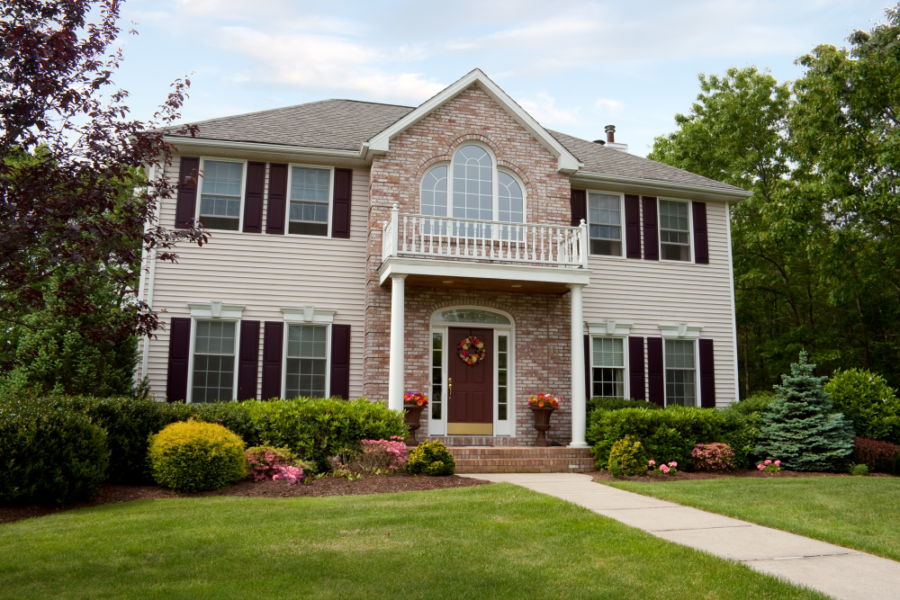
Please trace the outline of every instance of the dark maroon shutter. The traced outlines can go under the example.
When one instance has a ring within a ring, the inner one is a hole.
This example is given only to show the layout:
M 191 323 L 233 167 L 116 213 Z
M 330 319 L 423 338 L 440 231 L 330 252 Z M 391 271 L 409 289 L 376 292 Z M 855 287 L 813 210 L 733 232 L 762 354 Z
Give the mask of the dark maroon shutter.
M 285 234 L 285 227 L 287 192 L 288 165 L 284 164 L 270 164 L 269 171 L 269 184 L 267 214 L 266 225 L 266 233 L 271 234 Z
M 350 399 L 349 383 L 350 373 L 350 358 L 351 326 L 343 324 L 332 324 L 331 347 L 330 388 L 330 397 L 340 397 L 346 400 Z
M 191 318 L 171 318 L 167 377 L 166 398 L 167 402 L 185 402 L 187 394 L 188 372 L 191 330 Z
M 570 201 L 571 205 L 571 226 L 579 226 L 582 220 L 587 221 L 587 207 L 586 190 L 580 190 L 572 189 Z
M 195 218 L 196 204 L 199 174 L 200 159 L 195 157 L 181 157 L 176 210 L 176 228 L 186 228 L 190 227 Z
M 691 203 L 692 207 L 692 213 L 694 240 L 695 262 L 701 264 L 709 264 L 708 233 L 706 203 L 695 201 Z
M 645 387 L 644 337 L 628 337 L 629 366 L 629 378 L 630 398 L 638 400 L 646 400 Z
M 701 406 L 705 408 L 715 408 L 716 404 L 715 387 L 714 358 L 714 347 L 713 340 L 709 339 L 699 339 L 699 346 L 700 376 Z
M 589 335 L 584 335 L 584 354 L 585 376 L 585 383 L 586 397 L 589 401 L 593 397 L 591 363 L 591 339 Z
M 663 357 L 663 338 L 647 338 L 647 375 L 649 396 L 648 400 L 660 406 L 665 406 L 665 391 Z
M 248 167 L 244 205 L 243 228 L 243 232 L 248 233 L 262 233 L 263 194 L 264 192 L 265 170 L 266 166 L 265 163 L 255 162 L 249 162 Z
M 238 392 L 237 399 L 240 401 L 256 399 L 258 375 L 260 321 L 241 321 L 238 373 Z
M 336 168 L 334 174 L 335 179 L 334 183 L 332 213 L 332 238 L 350 238 L 351 204 L 352 182 L 352 169 L 346 169 Z
M 281 397 L 282 391 L 282 358 L 284 325 L 283 321 L 266 321 L 264 328 L 264 340 L 261 400 Z
M 625 195 L 624 201 L 625 205 L 625 237 L 627 253 L 627 258 L 638 259 L 642 257 L 641 247 L 640 222 L 640 204 L 639 197 L 635 195 Z
M 643 221 L 643 250 L 644 258 L 650 260 L 659 260 L 658 216 L 657 209 L 657 199 L 654 197 L 642 197 Z

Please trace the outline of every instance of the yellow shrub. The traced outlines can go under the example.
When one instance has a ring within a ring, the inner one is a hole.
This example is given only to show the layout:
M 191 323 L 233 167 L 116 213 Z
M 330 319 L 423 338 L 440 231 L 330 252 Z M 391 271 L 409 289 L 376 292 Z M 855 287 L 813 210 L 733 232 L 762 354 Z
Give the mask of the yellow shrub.
M 221 425 L 192 420 L 171 424 L 150 438 L 149 460 L 153 477 L 159 485 L 176 490 L 189 492 L 219 489 L 247 477 L 247 469 L 243 439 Z

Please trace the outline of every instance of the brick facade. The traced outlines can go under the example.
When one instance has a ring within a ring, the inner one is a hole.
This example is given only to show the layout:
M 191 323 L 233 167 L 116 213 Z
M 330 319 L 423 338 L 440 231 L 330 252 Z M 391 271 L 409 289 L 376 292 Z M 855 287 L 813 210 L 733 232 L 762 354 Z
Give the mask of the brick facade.
M 557 159 L 477 86 L 473 85 L 392 140 L 388 154 L 374 159 L 370 174 L 370 193 L 366 293 L 364 371 L 364 394 L 371 399 L 388 396 L 391 292 L 389 286 L 379 286 L 377 271 L 381 264 L 382 226 L 389 218 L 393 204 L 398 204 L 401 212 L 419 214 L 419 193 L 421 179 L 428 168 L 438 162 L 450 161 L 454 150 L 463 142 L 477 140 L 491 148 L 500 166 L 516 173 L 525 185 L 526 203 L 525 222 L 565 226 L 570 224 L 570 186 L 568 177 L 557 170 Z M 499 308 L 512 314 L 515 320 L 516 437 L 529 444 L 536 436 L 527 402 L 528 394 L 544 391 L 562 395 L 567 401 L 552 419 L 553 427 L 547 437 L 566 443 L 571 435 L 569 319 L 570 307 L 568 296 L 490 292 L 478 292 L 479 300 L 473 303 L 473 294 L 462 291 L 406 286 L 405 359 L 405 387 L 409 390 L 426 390 L 430 371 L 430 317 L 438 308 L 462 304 Z M 427 433 L 427 424 L 423 422 L 422 434 Z

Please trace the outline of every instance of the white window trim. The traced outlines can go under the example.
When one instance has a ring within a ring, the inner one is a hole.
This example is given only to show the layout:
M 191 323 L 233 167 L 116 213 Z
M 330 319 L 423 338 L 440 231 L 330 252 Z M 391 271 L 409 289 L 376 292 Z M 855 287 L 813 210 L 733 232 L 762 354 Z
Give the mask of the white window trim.
M 657 197 L 657 232 L 659 260 L 662 262 L 677 264 L 695 264 L 694 235 L 693 226 L 692 201 L 678 198 L 661 197 Z M 661 215 L 660 202 L 662 201 L 676 202 L 687 204 L 688 210 L 689 251 L 690 255 L 688 261 L 672 260 L 663 258 L 661 234 Z
M 239 223 L 238 230 L 227 230 L 207 228 L 210 231 L 216 231 L 228 233 L 243 233 L 244 213 L 248 165 L 248 160 L 233 159 L 229 158 L 207 157 L 200 156 L 200 167 L 201 175 L 198 179 L 197 196 L 194 219 L 199 221 L 202 201 L 203 187 L 205 179 L 205 167 L 206 161 L 237 163 L 242 165 L 242 173 L 240 190 Z
M 493 429 L 493 437 L 515 436 L 517 416 L 516 392 L 516 322 L 511 314 L 503 310 L 474 305 L 456 305 L 441 308 L 433 312 L 430 318 L 429 341 L 436 332 L 442 335 L 442 406 L 441 419 L 432 419 L 430 409 L 428 414 L 429 436 L 446 435 L 449 409 L 447 384 L 450 355 L 456 356 L 456 348 L 451 348 L 449 342 L 449 328 L 454 327 L 487 328 L 493 329 L 494 343 Z M 456 323 L 434 322 L 435 316 L 444 311 L 468 309 L 496 313 L 509 319 L 509 324 L 462 322 Z M 497 338 L 500 334 L 508 336 L 507 357 L 508 362 L 507 401 L 508 410 L 506 421 L 498 421 L 498 402 L 499 398 L 498 385 L 499 346 Z M 431 355 L 431 346 L 429 346 L 429 358 L 428 393 L 432 390 Z
M 630 380 L 630 366 L 628 341 L 632 324 L 628 323 L 619 323 L 614 320 L 608 320 L 604 323 L 588 323 L 590 344 L 589 350 L 590 354 L 590 367 L 589 379 L 591 384 L 591 388 L 587 394 L 590 398 L 594 398 L 593 391 L 593 382 L 594 356 L 593 347 L 595 338 L 618 339 L 623 339 L 623 361 L 624 365 L 623 380 L 623 394 L 625 399 L 631 399 Z
M 310 164 L 294 163 L 289 163 L 286 194 L 285 223 L 285 235 L 301 238 L 317 239 L 332 238 L 332 223 L 334 187 L 334 173 L 336 167 Z M 329 183 L 327 217 L 327 234 L 323 236 L 304 234 L 293 234 L 289 233 L 290 225 L 290 217 L 291 197 L 293 170 L 294 167 L 324 170 L 329 171 Z
M 325 392 L 324 397 L 328 399 L 331 395 L 330 385 L 332 328 L 331 320 L 327 322 L 313 321 L 289 321 L 285 313 L 285 321 L 283 327 L 282 370 L 281 395 L 282 399 L 286 397 L 286 389 L 289 331 L 290 325 L 315 325 L 326 327 L 325 370 Z
M 492 221 L 499 222 L 499 173 L 502 172 L 512 177 L 518 184 L 522 193 L 523 205 L 523 220 L 522 224 L 527 223 L 527 191 L 523 181 L 516 173 L 506 167 L 499 167 L 497 159 L 492 149 L 485 144 L 477 140 L 467 140 L 457 145 L 451 154 L 451 160 L 438 162 L 428 168 L 421 178 L 419 188 L 419 213 L 422 214 L 422 186 L 427 175 L 436 168 L 446 167 L 448 171 L 447 180 L 447 219 L 453 219 L 453 174 L 452 161 L 456 154 L 462 147 L 472 145 L 477 146 L 485 150 L 491 158 L 492 166 Z
M 615 196 L 619 196 L 620 212 L 621 221 L 620 226 L 622 253 L 618 256 L 613 255 L 597 254 L 590 252 L 590 229 L 588 229 L 588 245 L 589 257 L 594 257 L 604 259 L 616 259 L 618 260 L 627 258 L 627 248 L 624 197 L 624 193 L 600 190 L 596 189 L 586 190 L 585 200 L 587 217 L 586 222 L 590 228 L 590 194 L 599 194 Z
M 683 322 L 676 324 L 659 324 L 659 328 L 661 332 L 661 336 L 665 339 L 684 339 L 695 340 L 699 339 L 703 326 L 697 325 L 690 325 L 687 323 Z
M 668 407 L 667 382 L 667 371 L 665 341 L 667 340 L 678 339 L 692 342 L 692 346 L 694 355 L 694 368 L 695 382 L 694 386 L 695 390 L 695 395 L 693 407 L 700 407 L 701 392 L 700 369 L 698 347 L 699 331 L 697 337 L 663 336 L 663 379 L 664 407 Z
M 188 379 L 185 403 L 193 403 L 192 395 L 193 389 L 193 373 L 194 367 L 196 330 L 198 321 L 219 321 L 236 323 L 235 334 L 233 392 L 233 400 L 237 395 L 239 368 L 240 334 L 240 323 L 244 306 L 234 305 L 225 305 L 218 301 L 203 304 L 199 303 L 188 304 L 191 311 L 191 325 L 188 366 Z
M 284 321 L 291 324 L 332 324 L 337 311 L 329 310 L 319 309 L 311 305 L 307 305 L 301 308 L 282 307 Z

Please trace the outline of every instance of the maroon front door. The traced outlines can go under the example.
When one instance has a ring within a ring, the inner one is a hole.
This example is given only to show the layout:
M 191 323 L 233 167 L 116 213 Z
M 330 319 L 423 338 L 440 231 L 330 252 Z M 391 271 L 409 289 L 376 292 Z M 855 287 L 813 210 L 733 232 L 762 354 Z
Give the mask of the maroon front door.
M 449 391 L 448 406 L 448 434 L 492 435 L 493 413 L 493 330 L 476 328 L 449 328 L 448 387 Z M 476 337 L 485 344 L 485 358 L 476 365 L 470 365 L 463 361 L 458 354 L 458 346 L 461 341 L 470 336 Z

